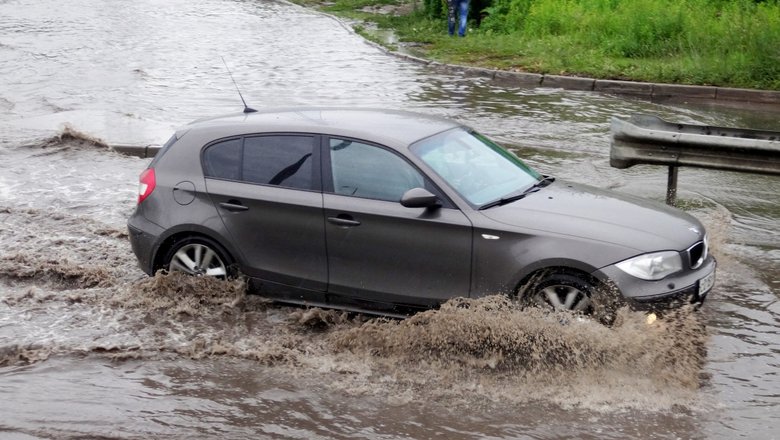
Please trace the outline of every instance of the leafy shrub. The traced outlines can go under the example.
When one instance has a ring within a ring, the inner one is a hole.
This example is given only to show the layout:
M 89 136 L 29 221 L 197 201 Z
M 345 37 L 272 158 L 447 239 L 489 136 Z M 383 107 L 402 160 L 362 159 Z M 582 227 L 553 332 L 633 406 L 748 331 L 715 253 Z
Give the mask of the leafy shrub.
M 425 14 L 429 18 L 446 18 L 447 14 L 447 0 L 423 0 L 423 10 Z

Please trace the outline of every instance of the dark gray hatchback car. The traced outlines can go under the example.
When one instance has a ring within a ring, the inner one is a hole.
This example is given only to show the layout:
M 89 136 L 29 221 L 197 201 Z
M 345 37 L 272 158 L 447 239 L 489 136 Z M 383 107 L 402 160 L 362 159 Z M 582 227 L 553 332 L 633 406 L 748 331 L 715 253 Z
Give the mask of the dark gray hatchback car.
M 474 297 L 502 293 L 553 308 L 592 312 L 596 297 L 610 290 L 637 308 L 702 302 L 714 284 L 716 262 L 708 253 L 706 233 L 700 222 L 686 213 L 653 202 L 539 175 L 514 155 L 468 127 L 449 120 L 401 111 L 314 108 L 295 108 L 227 116 L 193 122 L 177 131 L 141 175 L 137 209 L 128 222 L 132 247 L 145 273 L 175 269 L 192 274 L 224 277 L 239 273 L 248 276 L 252 289 L 281 301 L 397 315 L 435 306 L 453 297 Z

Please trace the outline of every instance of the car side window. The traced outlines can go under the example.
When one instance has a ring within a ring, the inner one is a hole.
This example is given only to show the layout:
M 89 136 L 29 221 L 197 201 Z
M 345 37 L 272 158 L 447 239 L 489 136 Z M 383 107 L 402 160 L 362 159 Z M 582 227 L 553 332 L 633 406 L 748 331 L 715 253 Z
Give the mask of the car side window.
M 242 170 L 242 180 L 247 182 L 272 185 L 302 189 L 312 189 L 312 168 L 314 145 L 314 138 L 309 136 L 254 136 L 256 137 L 245 137 Z
M 395 153 L 379 147 L 349 140 L 331 138 L 329 151 L 334 190 L 336 194 L 398 202 L 407 190 L 417 187 L 425 187 L 425 179 L 416 169 Z
M 241 157 L 242 139 L 238 138 L 219 142 L 208 147 L 205 152 L 203 157 L 205 172 L 206 176 L 232 180 L 240 180 L 240 171 Z
M 311 136 L 279 135 L 265 135 L 263 136 L 250 136 L 222 141 L 209 146 L 205 151 L 203 157 L 205 174 L 209 177 L 302 189 L 313 189 L 313 156 L 315 145 L 315 138 Z

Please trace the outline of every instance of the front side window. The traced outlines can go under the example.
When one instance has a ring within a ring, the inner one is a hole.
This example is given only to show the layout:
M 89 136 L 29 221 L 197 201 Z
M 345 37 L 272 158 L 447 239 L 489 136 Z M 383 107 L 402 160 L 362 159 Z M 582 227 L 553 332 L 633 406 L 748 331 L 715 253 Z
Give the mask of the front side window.
M 330 159 L 333 181 L 333 189 L 336 194 L 398 202 L 407 190 L 417 187 L 425 187 L 425 179 L 415 168 L 396 154 L 388 150 L 375 146 L 349 140 L 335 139 L 331 138 L 330 143 Z
M 444 132 L 416 143 L 410 147 L 411 151 L 429 166 L 456 191 L 465 199 L 473 205 L 482 205 L 533 186 L 542 177 L 513 154 L 479 134 L 460 128 Z
M 277 135 L 267 135 L 265 136 L 251 136 L 221 141 L 210 146 L 205 150 L 203 158 L 205 174 L 210 177 L 261 184 L 303 189 L 313 189 L 313 159 L 315 138 L 311 136 Z

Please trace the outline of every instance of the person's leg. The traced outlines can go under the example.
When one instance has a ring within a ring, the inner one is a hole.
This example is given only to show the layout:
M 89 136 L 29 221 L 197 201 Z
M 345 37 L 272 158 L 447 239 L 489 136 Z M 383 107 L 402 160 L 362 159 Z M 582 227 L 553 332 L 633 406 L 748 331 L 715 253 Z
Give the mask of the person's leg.
M 470 0 L 459 0 L 459 32 L 458 30 L 459 36 L 464 37 L 466 32 L 467 23 L 469 8 Z
M 448 32 L 450 36 L 453 36 L 455 32 L 456 20 L 456 4 L 461 0 L 447 0 L 448 16 Z

